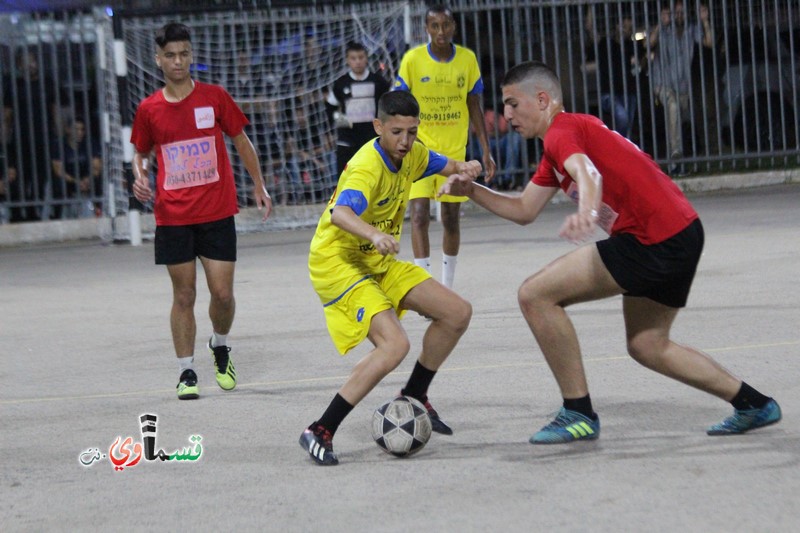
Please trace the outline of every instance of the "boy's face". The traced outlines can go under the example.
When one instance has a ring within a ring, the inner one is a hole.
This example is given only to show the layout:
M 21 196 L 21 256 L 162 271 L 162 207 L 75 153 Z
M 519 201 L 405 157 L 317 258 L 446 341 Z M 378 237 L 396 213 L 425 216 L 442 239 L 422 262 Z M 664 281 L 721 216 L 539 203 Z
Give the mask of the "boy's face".
M 542 91 L 537 91 L 528 83 L 523 83 L 503 86 L 502 91 L 504 106 L 504 117 L 514 130 L 526 138 L 533 138 L 543 135 L 547 128 L 547 108 L 548 96 Z
M 157 46 L 156 63 L 162 71 L 166 80 L 175 83 L 184 81 L 190 77 L 190 66 L 193 60 L 191 43 L 189 41 L 167 42 L 163 48 Z
M 456 24 L 452 17 L 445 13 L 432 13 L 427 16 L 425 25 L 426 31 L 429 35 L 432 43 L 437 46 L 445 46 L 451 44 L 456 30 Z
M 376 133 L 380 136 L 379 143 L 391 160 L 399 167 L 402 160 L 411 149 L 417 137 L 419 122 L 419 117 L 410 116 L 394 115 L 387 118 L 385 122 L 376 118 L 373 122 Z
M 359 76 L 363 74 L 367 67 L 367 56 L 366 52 L 359 50 L 352 50 L 347 52 L 346 57 L 346 61 L 348 66 L 355 74 Z

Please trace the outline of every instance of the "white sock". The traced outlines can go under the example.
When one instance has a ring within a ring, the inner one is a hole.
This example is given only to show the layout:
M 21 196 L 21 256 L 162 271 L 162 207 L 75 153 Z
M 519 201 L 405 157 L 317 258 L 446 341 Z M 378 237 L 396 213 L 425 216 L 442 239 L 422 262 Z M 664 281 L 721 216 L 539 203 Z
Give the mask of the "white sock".
M 425 257 L 427 258 L 415 258 L 414 261 L 415 265 L 423 267 L 430 275 L 431 270 L 431 266 L 430 257 Z
M 443 254 L 442 259 L 442 284 L 452 289 L 454 281 L 455 271 L 457 263 L 457 256 L 452 256 Z
M 211 346 L 214 347 L 223 346 L 227 346 L 227 335 L 217 334 L 219 333 L 214 332 L 211 339 Z
M 193 356 L 181 356 L 183 357 L 178 357 L 178 361 L 179 365 L 180 373 L 188 369 L 194 370 L 193 361 Z

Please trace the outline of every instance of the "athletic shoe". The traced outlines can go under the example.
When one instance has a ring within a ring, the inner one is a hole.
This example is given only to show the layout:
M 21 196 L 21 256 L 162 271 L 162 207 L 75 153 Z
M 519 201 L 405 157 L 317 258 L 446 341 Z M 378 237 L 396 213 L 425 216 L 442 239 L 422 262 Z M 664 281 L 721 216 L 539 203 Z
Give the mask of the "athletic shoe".
M 230 390 L 234 389 L 237 383 L 236 372 L 232 361 L 229 355 L 231 349 L 226 346 L 211 347 L 211 337 L 208 342 L 208 348 L 214 357 L 216 373 L 216 379 L 219 386 L 224 390 Z
M 337 465 L 339 461 L 333 450 L 331 433 L 321 425 L 314 423 L 305 430 L 301 435 L 299 441 L 300 446 L 307 451 L 311 458 L 319 465 L 328 466 Z
M 770 399 L 763 407 L 746 410 L 734 410 L 734 414 L 719 423 L 712 426 L 707 430 L 707 434 L 712 436 L 740 434 L 755 429 L 776 423 L 780 421 L 782 417 L 780 406 L 774 399 Z
M 453 431 L 451 427 L 440 418 L 436 410 L 432 406 L 430 402 L 426 399 L 424 403 L 431 421 L 431 427 L 433 432 L 439 433 L 445 435 L 452 435 Z
M 566 409 L 562 407 L 554 420 L 528 439 L 531 444 L 549 444 L 566 443 L 578 440 L 591 440 L 599 438 L 600 428 L 599 418 L 594 420 L 585 416 L 578 412 Z
M 192 369 L 186 369 L 181 373 L 177 387 L 177 392 L 178 398 L 182 400 L 197 399 L 199 396 L 199 390 L 197 384 L 197 375 Z

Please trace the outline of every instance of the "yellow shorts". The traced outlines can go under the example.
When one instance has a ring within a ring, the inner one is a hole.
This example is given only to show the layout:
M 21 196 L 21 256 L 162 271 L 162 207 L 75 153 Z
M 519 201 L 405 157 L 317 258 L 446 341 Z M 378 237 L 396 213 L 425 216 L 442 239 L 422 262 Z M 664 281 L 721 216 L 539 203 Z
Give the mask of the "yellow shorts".
M 434 199 L 441 202 L 450 203 L 460 203 L 468 201 L 468 197 L 464 196 L 457 196 L 445 195 L 436 199 L 436 195 L 441 187 L 447 181 L 448 177 L 437 174 L 418 180 L 412 184 L 409 199 L 425 198 Z
M 410 262 L 393 260 L 390 264 L 386 272 L 378 274 L 366 274 L 345 268 L 346 278 L 341 278 L 342 269 L 333 269 L 329 272 L 330 278 L 312 276 L 312 285 L 322 300 L 324 312 L 329 333 L 338 351 L 343 355 L 358 345 L 367 337 L 372 317 L 378 313 L 393 308 L 401 318 L 405 311 L 399 308 L 400 303 L 410 290 L 431 277 L 426 270 Z M 344 287 L 344 291 L 332 296 L 331 288 Z

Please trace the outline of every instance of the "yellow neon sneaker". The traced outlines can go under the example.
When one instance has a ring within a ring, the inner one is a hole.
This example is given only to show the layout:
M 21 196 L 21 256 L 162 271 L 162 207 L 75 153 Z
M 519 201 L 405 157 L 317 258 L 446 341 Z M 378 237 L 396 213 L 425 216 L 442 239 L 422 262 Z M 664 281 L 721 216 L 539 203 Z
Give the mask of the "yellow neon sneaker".
M 235 388 L 237 382 L 236 373 L 233 363 L 229 355 L 231 349 L 226 346 L 211 347 L 211 337 L 207 345 L 209 350 L 214 357 L 216 373 L 216 379 L 219 386 L 224 390 L 231 390 Z
M 199 395 L 199 389 L 197 385 L 197 375 L 192 369 L 186 369 L 181 373 L 177 387 L 177 395 L 180 400 L 198 399 Z

